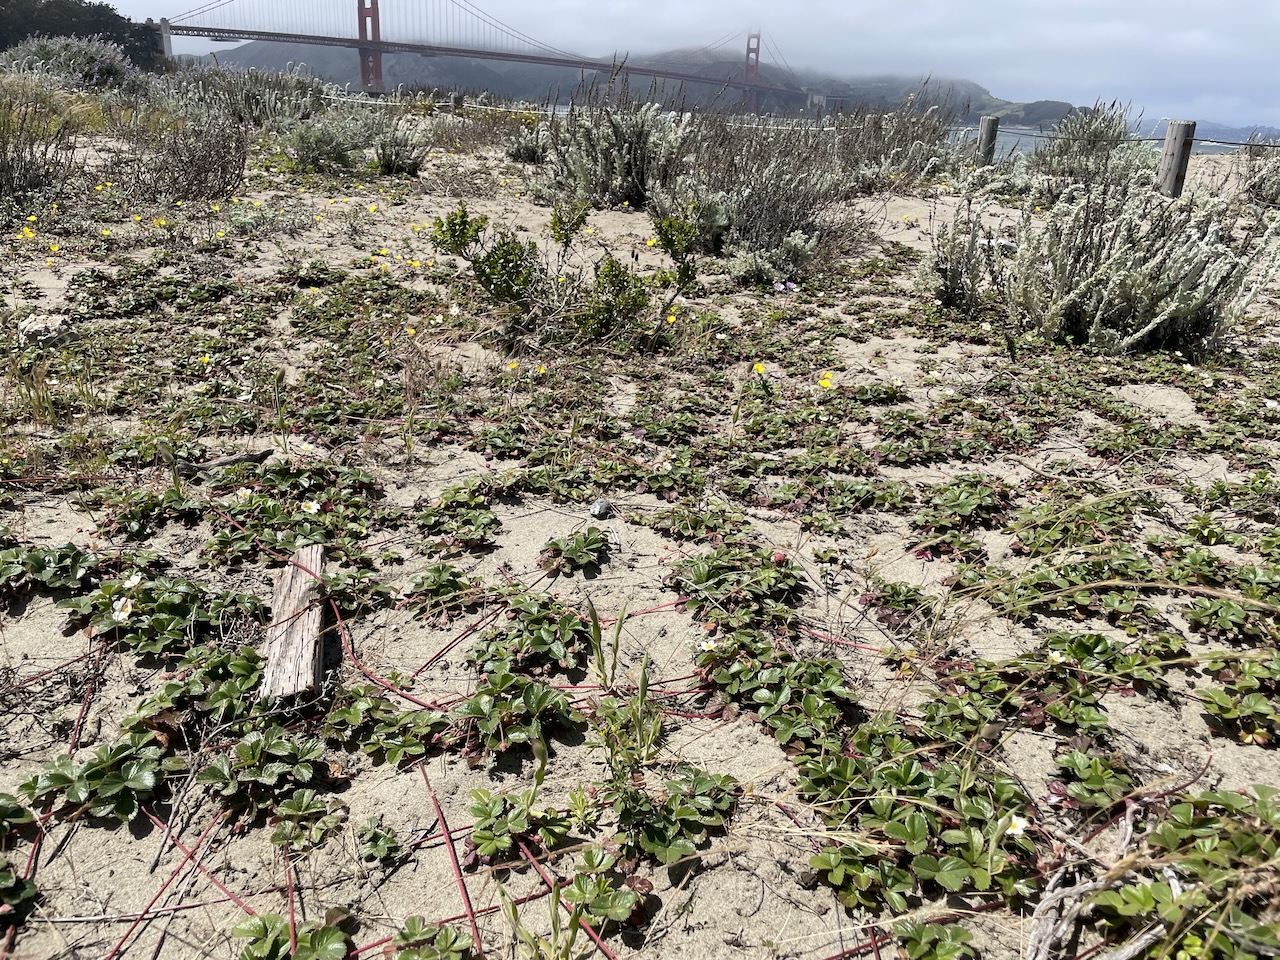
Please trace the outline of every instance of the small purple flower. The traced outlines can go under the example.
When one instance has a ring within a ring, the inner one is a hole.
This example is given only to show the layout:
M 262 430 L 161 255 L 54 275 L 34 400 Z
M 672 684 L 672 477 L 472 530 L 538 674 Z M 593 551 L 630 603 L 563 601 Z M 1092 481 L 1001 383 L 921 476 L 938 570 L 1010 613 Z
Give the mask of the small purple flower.
M 785 286 L 788 291 L 795 291 L 797 288 L 796 283 L 788 281 Z
M 773 284 L 773 289 L 777 292 L 782 292 L 787 287 L 780 281 L 778 281 Z

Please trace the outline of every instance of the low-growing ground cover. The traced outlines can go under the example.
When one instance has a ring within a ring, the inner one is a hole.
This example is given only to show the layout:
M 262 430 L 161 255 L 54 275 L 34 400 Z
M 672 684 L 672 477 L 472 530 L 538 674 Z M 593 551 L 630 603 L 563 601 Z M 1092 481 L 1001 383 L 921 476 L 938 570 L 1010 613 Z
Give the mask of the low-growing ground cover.
M 910 189 L 867 198 L 824 193 L 830 218 L 793 243 L 715 252 L 708 209 L 728 180 L 685 184 L 669 197 L 634 170 L 587 196 L 552 190 L 539 153 L 554 130 L 478 110 L 432 122 L 429 141 L 393 128 L 379 149 L 361 152 L 329 130 L 257 118 L 240 185 L 167 198 L 112 178 L 111 156 L 131 148 L 107 126 L 76 149 L 88 166 L 56 194 L 15 193 L 4 229 L 6 304 L 0 479 L 0 934 L 15 956 L 409 957 L 746 956 L 1259 957 L 1276 953 L 1280 682 L 1277 636 L 1280 401 L 1274 291 L 1265 285 L 1232 333 L 1139 354 L 1108 354 L 1006 311 L 998 206 L 973 230 L 969 261 L 939 230 L 967 200 L 962 157 L 930 169 L 908 150 L 898 168 Z M 299 546 L 325 545 L 326 674 L 323 689 L 300 703 L 258 700 L 272 579 Z M 575 177 L 593 177 L 585 145 L 568 141 Z M 886 152 L 871 189 L 899 179 Z

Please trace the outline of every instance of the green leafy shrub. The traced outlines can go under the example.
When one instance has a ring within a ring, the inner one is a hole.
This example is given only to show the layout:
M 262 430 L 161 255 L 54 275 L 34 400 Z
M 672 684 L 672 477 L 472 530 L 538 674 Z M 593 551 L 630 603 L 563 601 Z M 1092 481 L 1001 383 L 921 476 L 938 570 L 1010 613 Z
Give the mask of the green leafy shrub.
M 677 270 L 649 280 L 638 275 L 609 254 L 594 264 L 594 278 L 588 284 L 571 255 L 571 246 L 586 220 L 587 203 L 560 199 L 552 213 L 551 232 L 559 251 L 544 256 L 534 241 L 522 239 L 514 229 L 490 227 L 488 217 L 471 215 L 465 205 L 433 221 L 432 240 L 439 249 L 469 261 L 477 284 L 496 304 L 505 307 L 504 332 L 513 338 L 535 333 L 543 342 L 634 340 L 648 331 L 642 320 L 651 305 L 651 286 L 671 284 L 677 291 L 691 282 L 692 265 L 683 248 L 677 249 Z
M 434 219 L 431 234 L 432 242 L 443 251 L 452 255 L 470 259 L 478 248 L 489 222 L 488 216 L 482 215 L 471 215 L 465 202 L 461 202 L 457 209 Z
M 536 244 L 532 241 L 522 241 L 512 229 L 500 228 L 494 232 L 492 238 L 480 253 L 472 259 L 472 267 L 476 279 L 487 294 L 500 304 L 515 306 L 525 312 L 531 309 L 539 302 L 538 291 L 547 284 L 547 275 L 540 258 Z
M 574 315 L 574 325 L 582 336 L 593 341 L 608 340 L 635 334 L 639 323 L 646 314 L 650 305 L 649 289 L 643 280 L 611 256 L 607 256 L 595 266 L 595 276 L 585 303 Z

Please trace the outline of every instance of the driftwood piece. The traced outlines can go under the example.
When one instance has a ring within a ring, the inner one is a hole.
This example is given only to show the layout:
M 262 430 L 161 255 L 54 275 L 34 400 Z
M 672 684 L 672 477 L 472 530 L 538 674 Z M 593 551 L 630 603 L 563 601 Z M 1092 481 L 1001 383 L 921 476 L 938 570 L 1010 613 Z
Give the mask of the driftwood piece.
M 318 688 L 321 680 L 322 654 L 321 635 L 323 610 L 317 600 L 324 561 L 322 545 L 305 546 L 297 551 L 277 579 L 272 602 L 273 621 L 267 632 L 267 662 L 259 698 L 294 695 Z

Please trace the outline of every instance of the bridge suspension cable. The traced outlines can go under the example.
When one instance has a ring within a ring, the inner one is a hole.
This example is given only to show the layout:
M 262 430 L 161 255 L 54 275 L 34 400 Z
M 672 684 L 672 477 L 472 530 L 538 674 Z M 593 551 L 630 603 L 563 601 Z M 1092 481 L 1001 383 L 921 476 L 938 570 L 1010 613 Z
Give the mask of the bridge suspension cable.
M 181 14 L 169 18 L 171 23 L 180 23 L 192 18 L 228 5 L 235 0 L 212 0 L 199 7 Z
M 743 31 L 732 32 L 704 47 L 680 53 L 674 56 L 663 57 L 661 62 L 675 64 L 700 62 L 728 43 L 741 39 L 744 35 Z
M 789 78 L 794 82 L 798 83 L 798 79 L 794 71 L 776 46 L 766 37 L 765 42 L 766 48 L 774 58 L 775 63 L 779 63 L 786 71 Z
M 543 43 L 517 30 L 498 20 L 466 0 L 448 0 L 455 6 L 509 37 L 520 41 L 548 53 L 559 56 L 570 57 L 575 55 Z

